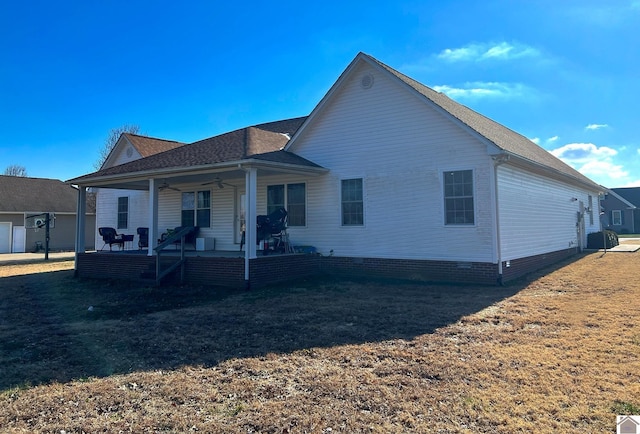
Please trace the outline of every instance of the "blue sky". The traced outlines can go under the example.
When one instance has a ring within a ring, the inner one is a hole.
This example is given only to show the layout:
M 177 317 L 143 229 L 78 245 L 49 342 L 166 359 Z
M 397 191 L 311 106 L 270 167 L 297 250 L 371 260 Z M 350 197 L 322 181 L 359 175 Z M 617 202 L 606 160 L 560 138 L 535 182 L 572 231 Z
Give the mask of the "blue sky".
M 143 135 L 190 142 L 249 125 L 308 114 L 360 50 L 526 136 L 607 188 L 640 185 L 640 0 L 581 1 L 367 1 L 281 2 L 249 1 L 225 4 L 208 1 L 90 1 L 57 1 L 5 2 L 0 22 L 0 171 L 12 164 L 26 166 L 29 176 L 68 179 L 90 172 L 110 129 L 126 124 L 138 124 Z

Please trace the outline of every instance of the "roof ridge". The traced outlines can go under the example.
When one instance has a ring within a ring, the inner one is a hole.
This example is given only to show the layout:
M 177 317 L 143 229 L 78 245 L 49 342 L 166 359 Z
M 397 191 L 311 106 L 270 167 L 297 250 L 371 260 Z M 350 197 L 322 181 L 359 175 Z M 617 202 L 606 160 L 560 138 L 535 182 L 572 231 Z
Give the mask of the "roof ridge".
M 122 132 L 123 135 L 127 135 L 134 136 L 146 139 L 158 140 L 168 142 L 177 143 L 181 143 L 186 144 L 185 142 L 181 142 L 176 140 L 166 139 L 155 137 L 144 135 L 126 132 Z
M 369 55 L 362 53 L 363 58 L 374 63 L 426 98 L 433 104 L 489 142 L 493 144 L 502 151 L 513 155 L 530 162 L 558 172 L 577 181 L 601 188 L 598 184 L 523 135 L 500 123 L 449 97 L 445 94 L 437 91 L 402 73 Z

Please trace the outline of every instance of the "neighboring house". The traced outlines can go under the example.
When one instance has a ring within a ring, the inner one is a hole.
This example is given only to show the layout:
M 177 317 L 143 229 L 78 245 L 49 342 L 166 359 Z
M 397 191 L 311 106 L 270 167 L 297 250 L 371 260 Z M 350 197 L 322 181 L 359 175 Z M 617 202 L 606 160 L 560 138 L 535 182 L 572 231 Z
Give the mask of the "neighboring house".
M 21 253 L 35 250 L 36 242 L 45 247 L 45 231 L 44 227 L 38 230 L 25 228 L 30 225 L 26 217 L 47 212 L 55 214 L 55 226 L 50 231 L 50 250 L 74 251 L 75 247 L 76 227 L 76 216 L 78 193 L 77 189 L 59 180 L 10 176 L 0 176 L 0 253 Z M 90 250 L 94 248 L 93 237 L 93 230 L 86 229 L 87 236 L 84 248 Z M 95 221 L 95 212 L 92 205 L 84 217 L 89 225 Z
M 604 213 L 602 217 L 604 226 L 608 229 L 612 230 L 620 234 L 635 234 L 640 233 L 640 187 L 632 188 L 615 188 L 607 190 L 601 204 Z
M 247 225 L 243 266 L 225 261 L 225 267 L 237 266 L 247 283 L 271 281 L 312 272 L 362 272 L 370 274 L 397 275 L 416 280 L 439 280 L 493 283 L 512 279 L 571 255 L 585 247 L 587 234 L 601 229 L 596 207 L 600 186 L 521 135 L 423 85 L 367 55 L 360 52 L 308 117 L 248 127 L 127 163 L 108 167 L 67 182 L 79 185 L 81 200 L 87 187 L 140 190 L 148 201 L 128 210 L 145 216 L 150 232 L 149 257 L 162 231 L 187 222 L 200 228 L 200 237 L 215 239 L 216 250 L 237 251 L 244 220 L 254 222 L 258 216 L 283 205 L 289 212 L 289 235 L 293 245 L 314 246 L 319 254 L 312 262 L 301 255 L 261 258 L 256 254 L 256 225 Z M 229 272 L 206 273 L 215 266 L 205 266 L 202 258 L 188 258 L 194 281 L 216 284 Z M 79 274 L 94 274 L 107 260 L 77 252 Z M 129 262 L 131 277 L 139 270 Z M 114 206 L 104 212 L 115 214 Z
M 105 245 L 98 231 L 98 227 L 114 227 L 118 232 L 134 234 L 136 227 L 147 226 L 148 196 L 147 191 L 131 190 L 118 190 L 97 188 L 91 190 L 95 193 L 96 201 L 96 210 L 100 210 L 96 215 L 96 224 L 92 233 L 95 240 L 96 249 L 100 249 Z M 123 132 L 105 160 L 101 169 L 112 167 L 177 148 L 185 144 L 179 142 L 159 139 Z

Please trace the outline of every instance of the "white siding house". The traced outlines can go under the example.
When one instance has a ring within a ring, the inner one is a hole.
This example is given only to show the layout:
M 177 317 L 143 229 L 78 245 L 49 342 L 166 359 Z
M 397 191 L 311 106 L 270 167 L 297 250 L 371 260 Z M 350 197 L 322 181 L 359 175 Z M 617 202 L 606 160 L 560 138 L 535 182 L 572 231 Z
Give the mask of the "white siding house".
M 109 188 L 98 202 L 98 226 L 117 221 L 117 197 L 128 197 L 130 225 L 151 227 L 149 255 L 162 231 L 180 225 L 183 192 L 206 191 L 210 199 L 210 226 L 200 228 L 200 237 L 216 238 L 216 250 L 238 250 L 242 224 L 268 212 L 270 191 L 298 192 L 282 199 L 285 208 L 296 209 L 298 221 L 290 221 L 288 231 L 292 244 L 316 247 L 322 271 L 385 273 L 426 280 L 461 280 L 488 283 L 510 279 L 573 254 L 586 245 L 586 234 L 599 230 L 599 219 L 592 208 L 602 188 L 521 135 L 423 85 L 367 55 L 360 52 L 308 117 L 252 126 L 148 156 L 128 151 L 130 139 L 126 137 L 103 170 L 69 181 L 83 187 Z M 245 279 L 250 280 L 250 264 L 257 260 L 255 226 L 246 226 Z

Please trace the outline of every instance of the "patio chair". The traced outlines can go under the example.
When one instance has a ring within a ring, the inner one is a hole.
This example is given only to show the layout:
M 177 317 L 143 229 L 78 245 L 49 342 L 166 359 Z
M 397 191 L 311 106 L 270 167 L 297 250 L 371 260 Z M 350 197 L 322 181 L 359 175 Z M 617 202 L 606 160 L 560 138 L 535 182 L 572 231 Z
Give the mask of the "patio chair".
M 114 228 L 108 227 L 99 227 L 99 233 L 102 237 L 104 244 L 101 250 L 108 244 L 111 252 L 113 244 L 119 245 L 121 250 L 124 248 L 125 240 L 123 236 L 118 234 Z
M 140 250 L 144 248 L 148 248 L 148 239 L 149 229 L 146 227 L 138 227 L 136 231 L 139 237 L 138 245 Z

